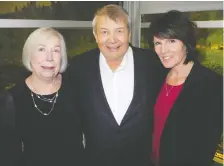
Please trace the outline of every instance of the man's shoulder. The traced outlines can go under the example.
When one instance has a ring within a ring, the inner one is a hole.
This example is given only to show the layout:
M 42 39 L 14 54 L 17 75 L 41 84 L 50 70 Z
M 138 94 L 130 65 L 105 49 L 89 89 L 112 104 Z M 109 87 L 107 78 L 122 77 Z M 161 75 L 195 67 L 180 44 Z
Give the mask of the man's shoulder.
M 96 49 L 92 49 L 82 53 L 73 57 L 69 60 L 69 64 L 68 68 L 66 72 L 69 73 L 73 73 L 74 75 L 74 72 L 82 71 L 83 74 L 84 71 L 88 71 L 91 66 L 93 66 L 96 61 L 96 60 L 100 53 L 98 48 L 94 48 Z
M 156 53 L 150 49 L 139 48 L 137 47 L 132 47 L 133 53 L 134 56 L 139 57 L 140 57 L 145 60 L 151 62 L 151 61 L 155 61 L 159 62 L 159 59 Z
M 134 47 L 133 45 L 132 48 L 133 52 L 139 54 L 148 56 L 149 55 L 156 55 L 155 52 L 149 49 Z
M 95 57 L 100 53 L 98 48 L 94 48 L 94 49 L 89 50 L 73 57 L 71 60 L 71 62 L 72 64 L 77 62 L 89 60 Z
M 146 64 L 147 65 L 155 66 L 160 65 L 158 66 L 162 65 L 159 58 L 155 52 L 149 49 L 138 48 L 136 47 L 132 47 L 133 53 L 133 54 L 135 57 L 136 60 L 138 58 L 141 62 Z

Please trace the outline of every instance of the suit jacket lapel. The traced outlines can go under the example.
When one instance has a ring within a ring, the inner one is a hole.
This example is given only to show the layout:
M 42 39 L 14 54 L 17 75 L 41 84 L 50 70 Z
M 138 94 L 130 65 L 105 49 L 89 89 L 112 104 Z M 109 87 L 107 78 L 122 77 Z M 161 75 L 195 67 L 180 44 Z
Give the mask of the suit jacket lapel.
M 137 108 L 140 107 L 141 103 L 145 102 L 146 98 L 146 92 L 149 86 L 151 85 L 147 85 L 146 80 L 147 80 L 146 78 L 147 76 L 143 73 L 147 73 L 146 72 L 143 66 L 142 68 L 141 58 L 138 58 L 141 56 L 139 56 L 134 48 L 131 49 L 133 49 L 134 67 L 134 91 L 133 98 L 125 115 L 121 123 L 121 125 L 126 122 L 129 118 L 139 111 L 142 111 Z
M 93 91 L 92 95 L 94 107 L 97 110 L 102 111 L 100 112 L 106 115 L 106 116 L 110 116 L 112 120 L 113 121 L 118 125 L 111 110 L 105 94 L 103 87 L 100 71 L 99 64 L 99 56 L 100 54 L 99 49 L 95 55 L 94 55 L 95 57 L 93 67 L 93 73 L 95 73 L 91 76 L 93 81 Z
M 154 82 L 152 81 L 147 81 L 147 77 L 148 78 L 154 79 L 152 75 L 154 71 L 146 71 L 147 69 L 143 67 L 142 66 L 142 62 L 141 55 L 139 55 L 134 47 L 132 47 L 133 51 L 134 65 L 134 91 L 133 98 L 130 104 L 126 113 L 123 118 L 121 123 L 120 126 L 136 113 L 141 110 L 137 108 L 140 107 L 142 103 L 147 103 L 152 101 L 152 97 L 145 97 L 149 95 L 147 92 L 149 91 L 150 95 L 154 93 L 155 88 L 151 82 Z M 91 75 L 93 82 L 94 86 L 93 91 L 93 103 L 98 110 L 101 111 L 108 116 L 110 116 L 112 120 L 113 121 L 118 125 L 110 107 L 107 101 L 106 96 L 104 91 L 101 77 L 100 73 L 99 62 L 99 54 L 100 54 L 99 50 L 98 50 L 95 55 L 96 55 L 94 61 L 92 69 L 93 69 L 93 75 Z M 149 100 L 150 101 L 145 101 L 145 100 Z

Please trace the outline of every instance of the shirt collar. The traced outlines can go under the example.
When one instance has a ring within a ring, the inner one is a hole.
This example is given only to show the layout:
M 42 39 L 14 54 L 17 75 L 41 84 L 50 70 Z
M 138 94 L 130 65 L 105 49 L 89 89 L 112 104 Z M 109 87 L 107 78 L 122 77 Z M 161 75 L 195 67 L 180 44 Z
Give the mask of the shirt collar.
M 127 51 L 124 56 L 120 65 L 115 71 L 115 72 L 119 71 L 124 70 L 128 63 L 128 61 L 129 57 L 133 55 L 133 52 L 131 47 L 129 46 L 128 50 Z M 105 57 L 103 55 L 101 51 L 100 54 L 100 63 L 108 69 L 111 70 L 109 66 L 106 61 Z

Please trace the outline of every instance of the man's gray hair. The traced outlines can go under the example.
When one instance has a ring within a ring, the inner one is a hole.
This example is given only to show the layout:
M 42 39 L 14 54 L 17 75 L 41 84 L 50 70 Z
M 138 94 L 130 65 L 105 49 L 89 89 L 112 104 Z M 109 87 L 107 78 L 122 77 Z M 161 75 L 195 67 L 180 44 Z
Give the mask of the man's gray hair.
M 114 4 L 110 4 L 108 5 L 107 5 L 99 9 L 95 14 L 94 18 L 92 22 L 93 32 L 96 32 L 96 28 L 98 19 L 98 17 L 102 16 L 106 16 L 110 18 L 111 20 L 115 21 L 115 22 L 119 20 L 120 22 L 120 19 L 124 19 L 127 24 L 127 27 L 130 33 L 131 25 L 131 20 L 129 16 L 127 11 L 123 8 L 120 6 Z

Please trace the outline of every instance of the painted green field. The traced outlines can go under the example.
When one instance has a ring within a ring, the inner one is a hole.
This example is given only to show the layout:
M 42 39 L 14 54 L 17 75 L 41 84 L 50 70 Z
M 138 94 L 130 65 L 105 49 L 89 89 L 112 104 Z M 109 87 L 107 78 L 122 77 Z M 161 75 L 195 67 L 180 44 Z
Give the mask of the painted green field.
M 213 70 L 222 75 L 223 75 L 223 50 L 219 50 L 215 49 L 211 50 L 209 49 L 205 49 L 207 50 L 202 50 L 203 61 L 202 59 L 201 64 L 202 64 L 207 67 Z
M 212 62 L 210 63 L 215 63 L 221 66 L 223 65 L 223 50 L 212 50 L 206 49 L 205 59 L 205 63 Z

